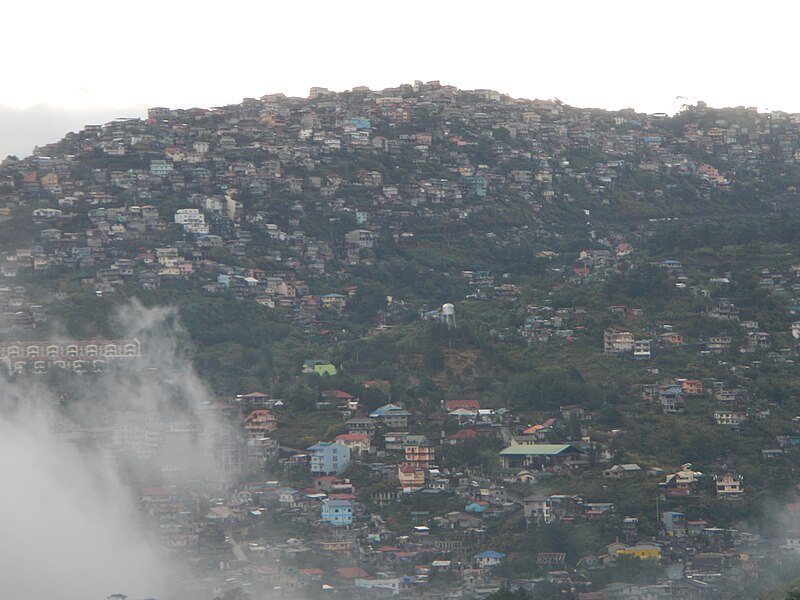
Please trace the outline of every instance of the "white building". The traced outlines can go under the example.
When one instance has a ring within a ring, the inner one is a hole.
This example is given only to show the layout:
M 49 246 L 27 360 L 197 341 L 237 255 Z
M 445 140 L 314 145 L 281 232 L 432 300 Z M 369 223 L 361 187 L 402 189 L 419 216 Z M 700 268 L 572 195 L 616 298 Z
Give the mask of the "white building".
M 209 234 L 208 224 L 206 223 L 204 214 L 197 208 L 185 208 L 176 210 L 174 218 L 174 223 L 181 225 L 186 233 L 203 234 Z

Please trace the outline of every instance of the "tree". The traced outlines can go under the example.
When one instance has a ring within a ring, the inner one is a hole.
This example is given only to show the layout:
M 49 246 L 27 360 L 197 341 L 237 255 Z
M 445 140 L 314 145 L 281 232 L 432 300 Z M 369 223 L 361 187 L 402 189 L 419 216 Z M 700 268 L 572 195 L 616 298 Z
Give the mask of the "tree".
M 488 596 L 487 595 L 487 600 L 533 600 L 533 596 L 528 592 L 522 589 L 519 589 L 512 591 L 508 588 L 502 588 L 496 592 Z
M 250 594 L 246 592 L 240 587 L 236 587 L 223 593 L 223 596 L 218 596 L 213 600 L 250 600 Z

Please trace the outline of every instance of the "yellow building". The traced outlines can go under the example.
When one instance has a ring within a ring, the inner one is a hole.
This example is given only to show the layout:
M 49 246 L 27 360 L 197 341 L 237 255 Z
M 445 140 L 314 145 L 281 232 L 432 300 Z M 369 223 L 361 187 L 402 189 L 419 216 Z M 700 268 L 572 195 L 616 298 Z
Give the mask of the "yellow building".
M 58 186 L 59 184 L 59 179 L 56 173 L 48 173 L 42 177 L 41 176 L 40 183 L 41 185 L 46 188 Z
M 424 469 L 408 465 L 402 465 L 398 467 L 398 477 L 401 490 L 406 493 L 412 492 L 422 488 L 425 484 L 425 471 Z
M 641 545 L 632 546 L 616 551 L 617 556 L 623 555 L 635 557 L 643 560 L 650 559 L 661 560 L 661 549 L 658 545 L 644 544 L 639 544 Z

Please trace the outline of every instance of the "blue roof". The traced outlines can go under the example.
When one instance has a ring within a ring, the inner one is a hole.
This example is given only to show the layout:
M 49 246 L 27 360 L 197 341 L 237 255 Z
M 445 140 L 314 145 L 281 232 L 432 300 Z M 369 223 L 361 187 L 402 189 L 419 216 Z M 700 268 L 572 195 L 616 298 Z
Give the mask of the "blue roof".
M 395 412 L 403 410 L 401 406 L 393 404 L 387 404 L 378 408 L 371 413 L 370 414 L 371 417 L 379 417 L 384 415 L 390 412 Z
M 489 558 L 500 559 L 505 558 L 505 554 L 490 550 L 488 550 L 475 556 L 476 559 Z
M 330 442 L 318 442 L 318 443 L 307 448 L 307 451 L 311 451 L 322 450 L 332 445 L 334 443 Z

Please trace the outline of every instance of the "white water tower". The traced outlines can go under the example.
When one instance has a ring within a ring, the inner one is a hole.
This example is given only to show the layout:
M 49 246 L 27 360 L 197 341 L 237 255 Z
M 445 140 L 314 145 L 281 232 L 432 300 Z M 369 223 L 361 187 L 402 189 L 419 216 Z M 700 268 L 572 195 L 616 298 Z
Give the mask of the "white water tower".
M 456 325 L 454 305 L 451 303 L 447 303 L 442 305 L 441 311 L 443 322 L 449 327 L 455 327 Z

